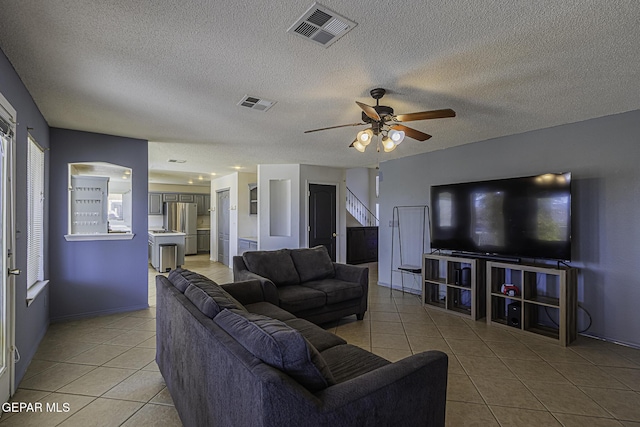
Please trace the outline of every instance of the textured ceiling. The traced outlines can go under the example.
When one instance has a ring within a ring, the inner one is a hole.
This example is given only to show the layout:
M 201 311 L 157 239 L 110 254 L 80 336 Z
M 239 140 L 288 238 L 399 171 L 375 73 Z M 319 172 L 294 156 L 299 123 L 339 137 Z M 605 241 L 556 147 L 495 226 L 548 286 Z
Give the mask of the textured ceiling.
M 167 183 L 175 175 L 196 180 L 239 170 L 255 171 L 257 164 L 298 163 L 344 167 L 369 166 L 385 160 L 640 108 L 640 3 L 636 0 L 527 0 L 409 0 L 400 2 L 387 0 L 324 1 L 320 2 L 358 25 L 328 49 L 286 32 L 313 2 L 309 0 L 270 2 L 251 0 L 214 1 L 210 0 L 99 0 L 5 0 L 0 3 L 0 47 L 15 67 L 50 126 L 149 139 L 150 176 Z M 389 90 L 382 102 L 401 113 L 452 107 L 459 115 L 455 118 L 414 122 L 409 125 L 434 136 L 424 143 L 408 139 L 392 153 L 377 154 L 370 147 L 364 155 L 348 148 L 358 128 L 344 128 L 304 135 L 305 130 L 360 121 L 361 111 L 354 101 L 375 105 L 368 92 L 377 86 Z M 236 105 L 246 93 L 278 102 L 266 113 Z M 183 159 L 187 163 L 168 163 L 167 159 Z

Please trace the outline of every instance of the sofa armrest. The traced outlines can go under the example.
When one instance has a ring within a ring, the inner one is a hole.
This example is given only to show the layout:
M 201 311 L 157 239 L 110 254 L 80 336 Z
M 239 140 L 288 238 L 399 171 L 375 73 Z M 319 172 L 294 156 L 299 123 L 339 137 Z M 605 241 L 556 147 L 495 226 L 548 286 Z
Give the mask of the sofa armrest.
M 233 256 L 233 272 L 234 282 L 256 280 L 260 282 L 262 289 L 263 297 L 263 301 L 271 303 L 279 307 L 279 296 L 277 288 L 271 280 L 252 272 L 247 268 L 242 256 Z
M 254 279 L 248 280 L 234 282 L 220 285 L 220 286 L 234 298 L 244 305 L 265 301 L 262 284 L 259 280 Z
M 288 411 L 281 410 L 276 401 L 272 401 L 273 406 L 267 409 L 266 418 L 269 426 L 286 425 L 331 425 L 376 426 L 403 425 L 403 427 L 418 426 L 444 426 L 447 382 L 448 357 L 445 353 L 438 351 L 428 351 L 411 356 L 339 384 L 330 387 L 314 395 L 318 400 L 314 402 L 299 396 L 272 396 L 289 402 Z M 273 384 L 271 391 L 277 395 L 282 393 L 282 384 Z
M 349 282 L 364 283 L 368 283 L 368 267 L 364 267 L 353 265 L 338 263 L 334 263 L 335 278 L 341 280 Z

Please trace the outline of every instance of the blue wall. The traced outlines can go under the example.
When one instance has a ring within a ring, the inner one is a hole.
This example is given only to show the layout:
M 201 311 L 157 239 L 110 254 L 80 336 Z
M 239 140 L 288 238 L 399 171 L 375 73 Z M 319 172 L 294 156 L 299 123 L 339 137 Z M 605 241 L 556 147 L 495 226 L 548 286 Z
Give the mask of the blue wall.
M 49 148 L 49 127 L 28 91 L 4 54 L 0 50 L 0 92 L 17 112 L 16 145 L 15 214 L 16 238 L 15 259 L 17 268 L 26 272 L 27 245 L 26 240 L 27 218 L 26 176 L 27 154 L 27 128 L 36 141 L 44 148 Z M 15 367 L 16 385 L 24 374 L 49 324 L 48 289 L 44 290 L 28 308 L 26 304 L 26 274 L 15 277 L 15 343 L 22 357 Z M 45 204 L 45 222 L 44 226 L 45 248 L 48 237 L 47 208 Z M 45 151 L 45 177 L 49 166 L 49 151 Z M 45 277 L 47 277 L 49 261 L 45 252 Z M 45 201 L 48 196 L 47 181 L 45 179 Z
M 148 165 L 147 141 L 136 139 L 54 128 L 50 129 L 51 155 L 49 181 L 50 195 L 50 237 L 49 241 L 51 321 L 146 308 L 148 305 L 148 256 L 147 219 Z M 132 231 L 136 236 L 131 240 L 105 241 L 66 241 L 64 235 L 68 233 L 68 162 L 106 162 L 132 168 Z
M 640 294 L 640 178 L 638 163 L 640 157 L 640 109 L 629 112 L 450 148 L 382 163 L 380 169 L 383 174 L 380 192 L 380 224 L 379 281 L 388 285 L 390 274 L 391 227 L 389 227 L 393 206 L 429 204 L 430 185 L 532 175 L 549 172 L 572 172 L 572 265 L 580 269 L 578 288 L 578 302 L 591 313 L 594 322 L 587 333 L 606 339 L 640 347 L 640 312 L 638 305 Z M 579 309 L 578 316 L 579 329 L 586 327 L 588 322 L 585 312 Z

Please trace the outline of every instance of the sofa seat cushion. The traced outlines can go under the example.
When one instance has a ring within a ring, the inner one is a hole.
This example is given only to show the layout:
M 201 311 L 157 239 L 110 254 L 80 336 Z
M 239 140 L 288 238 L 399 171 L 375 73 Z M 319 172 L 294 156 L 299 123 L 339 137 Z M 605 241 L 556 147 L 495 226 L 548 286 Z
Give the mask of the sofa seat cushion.
M 244 305 L 248 312 L 258 314 L 275 319 L 282 321 L 288 321 L 286 320 L 296 319 L 296 316 L 285 310 L 275 305 L 268 302 L 258 302 L 255 303 Z
M 301 311 L 325 306 L 327 301 L 327 296 L 323 291 L 314 289 L 310 287 L 297 285 L 278 287 L 278 294 L 280 302 L 280 307 L 287 311 L 294 313 Z
M 346 344 L 333 347 L 323 351 L 321 353 L 332 374 L 336 384 L 355 378 L 366 373 L 387 365 L 392 363 L 385 359 L 361 348 L 350 344 Z
M 329 369 L 320 354 L 299 332 L 282 322 L 265 316 L 233 310 L 224 310 L 213 320 L 244 347 L 255 356 L 267 364 L 284 372 L 312 392 L 320 391 L 335 383 Z
M 326 247 L 321 245 L 313 248 L 308 248 L 292 249 L 290 253 L 292 259 L 299 276 L 301 283 L 328 278 L 334 277 L 335 273 L 333 263 L 328 252 Z
M 288 249 L 282 249 L 271 251 L 250 251 L 243 254 L 244 261 L 249 271 L 270 280 L 277 286 L 295 285 L 300 283 L 300 279 Z
M 301 333 L 319 352 L 321 352 L 329 348 L 339 345 L 346 344 L 345 340 L 338 336 L 304 319 L 294 318 L 295 319 L 285 320 L 284 323 Z
M 202 313 L 213 319 L 222 309 L 235 309 L 247 312 L 243 305 L 236 300 L 218 285 L 211 281 L 209 283 L 205 282 L 195 283 L 191 283 L 184 292 L 185 295 Z
M 327 304 L 333 304 L 357 298 L 361 298 L 363 295 L 363 291 L 362 286 L 358 283 L 344 281 L 336 279 L 323 279 L 325 280 L 307 282 L 302 284 L 302 286 L 323 292 L 326 296 Z

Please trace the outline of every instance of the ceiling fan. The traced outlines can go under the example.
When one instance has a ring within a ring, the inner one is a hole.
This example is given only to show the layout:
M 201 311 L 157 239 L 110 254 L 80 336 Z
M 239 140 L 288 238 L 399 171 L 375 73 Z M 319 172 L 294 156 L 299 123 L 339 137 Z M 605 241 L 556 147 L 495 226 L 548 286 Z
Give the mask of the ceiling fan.
M 370 128 L 360 132 L 350 146 L 356 148 L 359 152 L 364 152 L 366 147 L 371 141 L 374 135 L 382 135 L 382 145 L 385 152 L 393 151 L 396 147 L 406 136 L 419 141 L 424 141 L 432 137 L 430 135 L 403 125 L 402 122 L 455 117 L 456 113 L 451 109 L 444 109 L 395 115 L 393 108 L 379 104 L 379 100 L 385 95 L 386 89 L 376 88 L 370 91 L 371 96 L 376 100 L 376 105 L 372 106 L 356 101 L 357 105 L 362 109 L 362 122 L 328 127 L 310 130 L 303 132 L 308 133 L 337 128 L 370 124 Z

